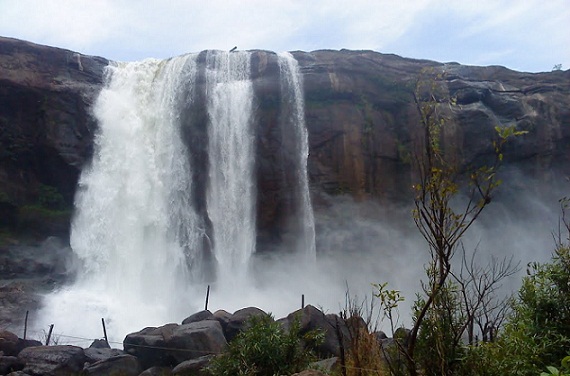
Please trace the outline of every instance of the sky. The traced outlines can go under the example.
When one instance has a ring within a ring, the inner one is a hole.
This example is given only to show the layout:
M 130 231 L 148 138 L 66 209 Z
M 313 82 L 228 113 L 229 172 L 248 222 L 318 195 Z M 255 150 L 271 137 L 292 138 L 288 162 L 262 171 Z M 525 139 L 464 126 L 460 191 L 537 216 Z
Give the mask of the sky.
M 515 70 L 532 72 L 549 71 L 561 63 L 564 70 L 570 69 L 570 0 L 279 0 L 4 0 L 0 0 L 0 35 L 72 50 L 88 55 L 95 55 L 118 61 L 133 61 L 151 57 L 162 59 L 207 49 L 229 50 L 235 46 L 242 50 L 257 49 L 280 51 L 331 49 L 373 50 L 407 57 L 473 65 L 502 65 Z

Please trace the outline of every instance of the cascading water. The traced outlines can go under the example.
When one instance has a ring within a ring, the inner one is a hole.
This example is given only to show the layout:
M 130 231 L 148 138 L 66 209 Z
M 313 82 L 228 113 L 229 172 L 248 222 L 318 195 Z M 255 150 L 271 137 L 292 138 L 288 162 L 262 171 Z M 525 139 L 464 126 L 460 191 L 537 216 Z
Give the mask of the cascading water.
M 178 110 L 180 100 L 190 100 L 186 88 L 191 88 L 196 75 L 196 57 L 188 55 L 166 61 L 150 60 L 133 63 L 121 63 L 109 67 L 106 87 L 102 90 L 94 107 L 99 126 L 92 165 L 81 174 L 76 202 L 76 210 L 71 233 L 71 245 L 81 264 L 81 270 L 75 285 L 47 298 L 43 315 L 57 321 L 63 311 L 94 324 L 102 317 L 111 317 L 110 328 L 134 329 L 154 323 L 159 324 L 165 320 L 177 318 L 191 307 L 189 300 L 190 265 L 199 263 L 199 254 L 195 252 L 200 235 L 198 217 L 189 203 L 192 190 L 189 160 L 179 135 Z M 79 328 L 70 327 L 70 323 L 56 323 L 57 327 L 85 334 L 85 324 Z
M 248 262 L 255 249 L 255 216 L 254 157 L 254 139 L 252 127 L 253 87 L 250 77 L 250 54 L 246 52 L 234 52 L 208 51 L 206 59 L 206 87 L 208 99 L 207 103 L 210 125 L 208 134 L 209 142 L 209 183 L 207 197 L 207 209 L 214 231 L 214 254 L 219 266 L 219 277 L 223 279 L 242 279 L 246 276 Z
M 294 156 L 297 185 L 296 190 L 297 202 L 296 215 L 298 223 L 296 250 L 311 260 L 316 259 L 315 228 L 314 218 L 309 189 L 307 169 L 307 160 L 309 153 L 308 134 L 305 122 L 303 91 L 297 60 L 288 52 L 278 53 L 278 61 L 281 75 L 282 109 L 282 117 L 294 133 L 294 143 L 298 149 Z
M 254 110 L 254 90 L 251 78 L 251 52 L 206 51 L 205 65 L 199 68 L 200 54 L 191 54 L 164 61 L 146 60 L 142 62 L 114 64 L 108 68 L 106 83 L 93 109 L 99 124 L 92 164 L 82 172 L 76 199 L 76 211 L 72 226 L 71 245 L 80 263 L 78 278 L 73 285 L 47 296 L 38 327 L 44 327 L 52 321 L 63 333 L 100 338 L 100 317 L 106 318 L 111 337 L 117 340 L 130 331 L 181 319 L 200 308 L 204 293 L 202 277 L 207 262 L 202 258 L 211 252 L 217 267 L 216 297 L 221 308 L 230 309 L 272 301 L 274 284 L 269 283 L 260 289 L 249 280 L 250 260 L 256 249 L 256 206 Z M 302 85 L 296 61 L 290 54 L 279 54 L 278 59 L 281 81 L 283 132 L 290 134 L 287 154 L 293 162 L 294 176 L 290 190 L 295 197 L 294 222 L 298 223 L 294 231 L 296 253 L 315 259 L 315 231 L 307 178 L 308 139 L 304 116 Z M 194 144 L 203 137 L 207 138 L 207 146 Z M 207 169 L 207 173 L 195 174 L 198 168 Z M 243 291 L 239 298 L 235 293 L 236 289 Z

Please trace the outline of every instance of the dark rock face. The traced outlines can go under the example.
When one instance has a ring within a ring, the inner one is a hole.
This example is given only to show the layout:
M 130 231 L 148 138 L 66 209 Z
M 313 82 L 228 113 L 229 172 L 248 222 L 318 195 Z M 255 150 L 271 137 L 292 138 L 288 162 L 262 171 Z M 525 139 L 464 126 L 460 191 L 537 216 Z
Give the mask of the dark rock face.
M 443 147 L 451 151 L 466 165 L 483 159 L 491 153 L 495 125 L 513 125 L 530 133 L 509 145 L 505 158 L 508 162 L 524 168 L 526 173 L 547 181 L 557 172 L 570 173 L 570 70 L 535 74 L 515 72 L 501 67 L 474 67 L 409 59 L 367 51 L 341 51 L 294 52 L 304 80 L 306 120 L 309 134 L 310 153 L 308 163 L 310 186 L 318 210 L 318 193 L 347 194 L 360 198 L 372 197 L 389 200 L 408 198 L 413 175 L 408 159 L 419 138 L 418 115 L 412 94 L 421 71 L 427 68 L 436 73 L 445 73 L 438 84 L 457 102 L 450 114 L 451 125 L 445 133 Z M 0 226 L 29 231 L 37 235 L 65 234 L 69 228 L 70 212 L 60 211 L 59 216 L 33 208 L 48 193 L 62 198 L 57 204 L 64 208 L 71 208 L 81 166 L 90 160 L 96 127 L 90 108 L 101 86 L 107 60 L 7 38 L 0 38 L 0 212 Z M 276 54 L 265 51 L 254 51 L 252 57 L 252 79 L 255 95 L 255 103 L 258 249 L 269 249 L 272 243 L 285 237 L 288 216 L 294 216 L 291 190 L 294 166 L 288 147 L 293 141 L 281 110 L 280 73 Z M 203 92 L 204 78 L 200 72 L 197 81 L 195 101 L 181 112 L 182 138 L 193 147 L 191 155 L 196 193 L 194 205 L 205 219 L 204 227 L 210 228 L 205 211 L 204 192 L 207 180 L 207 116 Z M 199 64 L 204 64 L 205 56 L 203 52 L 198 58 Z
M 13 39 L 0 37 L 0 202 L 0 210 L 8 215 L 7 226 L 22 227 L 39 235 L 67 233 L 69 226 L 69 215 L 47 221 L 35 222 L 26 215 L 25 207 L 38 203 L 41 187 L 51 187 L 63 200 L 61 207 L 71 207 L 80 170 L 90 156 L 96 124 L 90 113 L 90 108 L 102 84 L 103 70 L 108 63 L 106 59 L 82 55 L 71 51 L 38 45 Z M 21 223 L 28 219 L 34 222 L 33 232 L 30 223 Z

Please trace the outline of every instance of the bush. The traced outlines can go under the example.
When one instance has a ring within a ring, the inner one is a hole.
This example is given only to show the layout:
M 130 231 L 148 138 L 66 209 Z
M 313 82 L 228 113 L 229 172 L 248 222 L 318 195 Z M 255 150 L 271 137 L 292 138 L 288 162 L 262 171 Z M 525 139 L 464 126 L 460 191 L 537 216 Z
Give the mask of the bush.
M 298 320 L 294 321 L 287 332 L 280 323 L 273 320 L 273 316 L 267 315 L 251 317 L 248 329 L 238 334 L 230 343 L 226 352 L 212 360 L 209 367 L 210 373 L 215 376 L 262 376 L 289 375 L 306 369 L 310 363 L 316 359 L 312 351 L 304 348 L 303 344 L 305 340 L 312 341 L 320 337 L 313 332 L 309 332 L 303 336 L 299 335 L 300 325 Z
M 495 372 L 485 374 L 496 375 L 519 375 L 523 376 L 538 375 L 549 366 L 559 363 L 567 354 L 570 347 L 570 247 L 566 245 L 559 245 L 550 263 L 541 264 L 535 263 L 529 265 L 528 274 L 523 280 L 523 284 L 513 305 L 513 313 L 506 324 L 503 331 L 496 342 L 477 350 L 479 355 L 491 360 L 491 367 Z

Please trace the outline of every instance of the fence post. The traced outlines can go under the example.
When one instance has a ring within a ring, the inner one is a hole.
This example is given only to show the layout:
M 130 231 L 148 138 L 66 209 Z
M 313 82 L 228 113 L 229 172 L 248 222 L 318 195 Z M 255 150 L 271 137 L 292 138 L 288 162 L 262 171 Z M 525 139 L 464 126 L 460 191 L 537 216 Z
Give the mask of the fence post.
M 50 341 L 54 325 L 55 324 L 51 324 L 49 330 L 48 335 L 46 341 L 46 346 L 48 346 Z
M 210 291 L 210 285 L 207 286 L 207 291 L 205 303 L 205 310 L 208 310 L 209 297 Z
M 101 318 L 103 330 L 105 340 L 107 344 L 108 346 L 109 344 L 106 328 L 104 318 Z
M 27 310 L 26 312 L 24 326 L 24 331 L 23 338 L 25 341 L 27 334 L 27 329 L 28 319 L 29 311 Z

